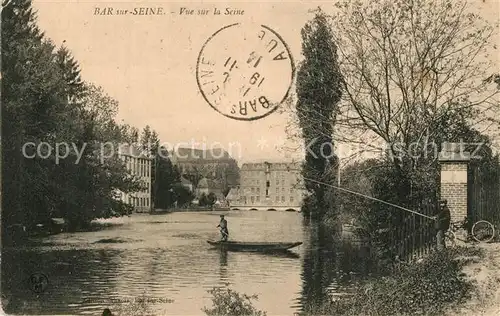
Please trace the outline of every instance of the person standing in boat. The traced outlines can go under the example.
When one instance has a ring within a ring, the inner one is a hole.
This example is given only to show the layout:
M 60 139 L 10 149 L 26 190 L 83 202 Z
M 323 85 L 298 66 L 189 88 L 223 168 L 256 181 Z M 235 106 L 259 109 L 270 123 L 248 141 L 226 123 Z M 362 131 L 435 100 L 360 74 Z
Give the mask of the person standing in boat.
M 221 236 L 222 234 L 221 239 L 223 241 L 227 241 L 229 233 L 228 231 L 227 220 L 225 220 L 224 215 L 220 215 L 220 222 L 218 226 L 216 227 L 220 228 Z

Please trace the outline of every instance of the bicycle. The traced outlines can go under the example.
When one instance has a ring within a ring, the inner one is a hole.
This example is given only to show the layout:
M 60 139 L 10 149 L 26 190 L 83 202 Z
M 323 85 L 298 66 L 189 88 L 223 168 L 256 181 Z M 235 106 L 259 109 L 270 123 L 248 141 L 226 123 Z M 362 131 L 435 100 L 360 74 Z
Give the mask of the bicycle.
M 483 220 L 478 220 L 472 227 L 471 232 L 472 236 L 476 241 L 481 242 L 486 242 L 484 243 L 490 242 L 494 239 L 496 235 L 495 226 L 491 223 L 489 221 Z
M 488 221 L 484 220 L 480 220 L 474 223 L 469 233 L 467 230 L 467 223 L 464 219 L 464 221 L 450 223 L 450 227 L 445 234 L 445 242 L 449 243 L 451 246 L 455 246 L 457 240 L 466 243 L 472 241 L 481 242 L 486 243 L 492 241 L 495 237 L 495 228 L 493 224 Z M 467 235 L 466 239 L 462 239 L 457 236 L 457 232 L 461 230 L 467 231 Z

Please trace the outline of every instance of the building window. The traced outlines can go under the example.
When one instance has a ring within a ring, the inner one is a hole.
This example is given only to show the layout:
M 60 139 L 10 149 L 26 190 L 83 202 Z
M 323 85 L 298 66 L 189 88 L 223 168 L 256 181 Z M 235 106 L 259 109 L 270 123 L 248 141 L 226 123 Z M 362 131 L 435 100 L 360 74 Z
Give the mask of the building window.
M 285 201 L 285 196 L 282 196 L 281 199 L 284 204 Z
M 277 195 L 279 192 L 279 188 L 277 186 L 276 191 Z
M 290 187 L 290 194 L 294 193 L 293 192 L 293 187 Z
M 279 202 L 280 198 L 279 200 L 279 196 L 276 196 L 276 202 Z
M 259 194 L 260 194 L 260 189 L 258 186 L 256 189 L 256 193 Z
M 285 191 L 285 188 L 283 186 L 282 188 L 282 193 L 286 192 Z
M 290 196 L 290 202 L 293 203 L 294 201 L 294 197 L 292 196 Z
M 276 181 L 276 185 L 278 186 L 280 182 L 278 178 Z
M 260 196 L 256 196 L 256 202 L 260 202 Z
M 251 202 L 253 205 L 254 201 L 254 196 L 251 196 Z
M 253 186 L 251 189 L 251 193 L 255 193 L 255 190 Z

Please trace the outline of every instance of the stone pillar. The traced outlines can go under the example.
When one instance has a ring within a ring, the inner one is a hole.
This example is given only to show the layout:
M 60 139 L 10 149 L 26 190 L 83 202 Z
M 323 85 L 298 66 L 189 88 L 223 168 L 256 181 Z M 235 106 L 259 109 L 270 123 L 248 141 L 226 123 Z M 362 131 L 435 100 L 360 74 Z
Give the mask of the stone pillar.
M 468 166 L 470 159 L 470 153 L 464 151 L 462 144 L 456 143 L 443 143 L 442 149 L 439 155 L 439 160 L 441 168 L 441 185 L 440 198 L 447 200 L 451 215 L 451 222 L 462 221 L 467 216 L 468 178 Z

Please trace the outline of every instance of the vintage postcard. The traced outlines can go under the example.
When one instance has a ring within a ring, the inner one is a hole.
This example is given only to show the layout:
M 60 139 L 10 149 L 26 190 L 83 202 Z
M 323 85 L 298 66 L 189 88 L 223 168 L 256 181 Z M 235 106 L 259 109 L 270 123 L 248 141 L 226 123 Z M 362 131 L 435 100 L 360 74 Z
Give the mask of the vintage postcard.
M 500 125 L 499 0 L 476 0 L 184 1 L 3 0 L 1 11 L 1 306 L 3 315 L 305 315 L 500 315 L 500 161 Z

